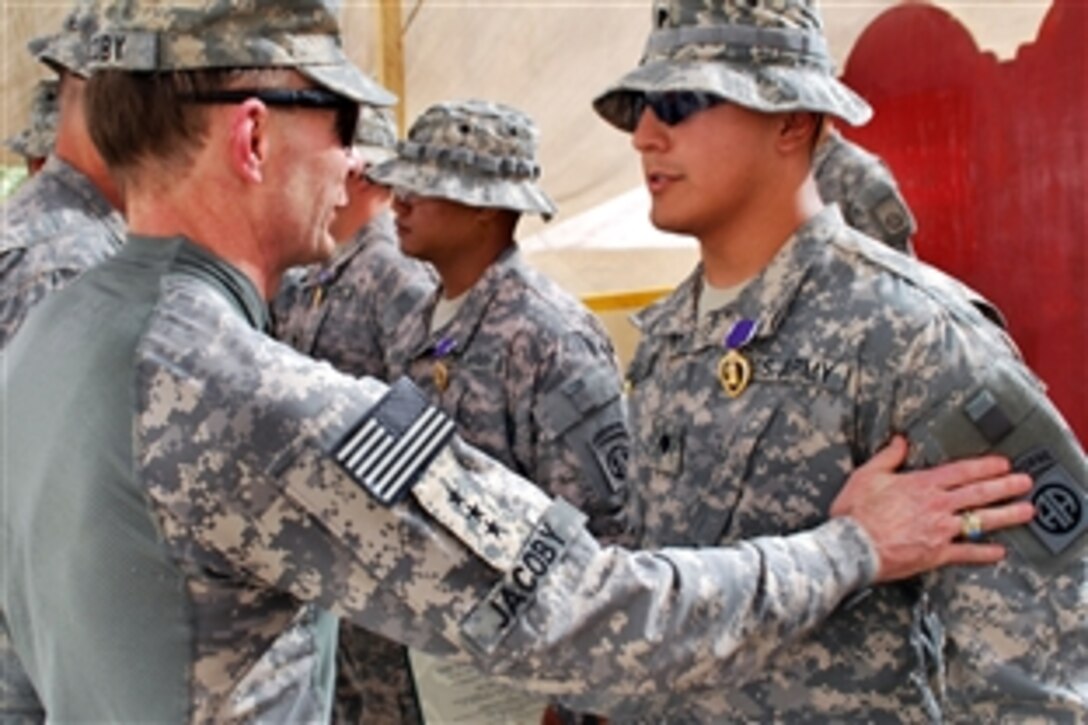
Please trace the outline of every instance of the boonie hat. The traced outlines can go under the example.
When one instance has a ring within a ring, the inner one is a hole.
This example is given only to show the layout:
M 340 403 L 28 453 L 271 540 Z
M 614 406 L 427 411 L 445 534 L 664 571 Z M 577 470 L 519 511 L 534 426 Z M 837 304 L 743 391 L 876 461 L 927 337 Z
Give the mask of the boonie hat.
M 13 151 L 28 159 L 33 158 L 44 158 L 50 154 L 54 146 L 59 112 L 58 103 L 58 81 L 54 79 L 39 81 L 34 88 L 31 105 L 29 126 L 5 141 L 5 145 Z
M 378 164 L 396 156 L 397 128 L 392 113 L 385 108 L 363 105 L 361 109 L 353 145 L 354 153 L 369 164 Z
M 630 132 L 637 123 L 638 96 L 649 92 L 694 91 L 716 96 L 758 112 L 812 111 L 833 115 L 852 125 L 862 125 L 872 117 L 872 109 L 865 101 L 836 78 L 823 31 L 823 24 L 814 0 L 655 0 L 653 7 L 653 28 L 638 68 L 625 75 L 594 101 L 594 108 L 608 123 Z
M 93 38 L 90 49 L 91 70 L 108 68 L 139 72 L 155 72 L 225 68 L 293 68 L 324 88 L 357 102 L 377 106 L 393 105 L 396 97 L 357 68 L 343 52 L 338 19 L 340 3 L 330 0 L 114 0 L 103 12 L 103 29 Z
M 477 100 L 435 104 L 428 109 L 412 124 L 406 141 L 398 143 L 396 158 L 368 170 L 367 176 L 376 183 L 403 189 L 420 196 L 441 198 L 476 207 L 500 208 L 539 214 L 547 221 L 556 213 L 555 205 L 536 183 L 541 171 L 536 159 L 538 132 L 531 119 L 519 110 L 502 104 Z

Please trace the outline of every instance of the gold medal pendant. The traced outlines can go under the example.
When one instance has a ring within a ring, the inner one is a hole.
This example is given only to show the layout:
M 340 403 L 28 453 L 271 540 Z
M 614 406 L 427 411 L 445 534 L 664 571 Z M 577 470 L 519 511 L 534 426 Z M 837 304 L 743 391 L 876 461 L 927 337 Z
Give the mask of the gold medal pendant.
M 726 395 L 731 398 L 736 398 L 741 395 L 750 383 L 752 372 L 751 365 L 747 359 L 735 349 L 730 349 L 719 361 L 717 371 L 719 380 Z
M 449 371 L 445 363 L 440 360 L 435 362 L 432 373 L 435 386 L 440 393 L 445 391 L 448 386 L 449 380 Z

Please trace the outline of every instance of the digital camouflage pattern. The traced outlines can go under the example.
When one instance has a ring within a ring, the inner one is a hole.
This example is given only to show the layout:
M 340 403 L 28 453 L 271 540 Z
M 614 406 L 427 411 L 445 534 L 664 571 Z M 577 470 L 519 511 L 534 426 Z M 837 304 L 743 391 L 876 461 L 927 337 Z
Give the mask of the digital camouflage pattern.
M 336 666 L 336 678 L 332 722 L 342 725 L 407 725 L 425 723 L 416 690 L 406 648 L 377 634 L 355 626 L 348 622 L 343 622 L 340 627 Z
M 638 68 L 628 73 L 594 100 L 594 108 L 605 121 L 630 133 L 636 125 L 633 100 L 647 92 L 698 91 L 715 95 L 752 110 L 767 113 L 806 110 L 830 114 L 856 126 L 869 121 L 873 111 L 863 99 L 835 78 L 823 33 L 823 24 L 814 0 L 654 0 L 652 30 Z
M 560 496 L 589 514 L 589 530 L 602 541 L 629 545 L 635 541 L 638 519 L 626 485 L 628 437 L 621 393 L 621 378 L 611 343 L 599 321 L 575 298 L 525 264 L 515 247 L 510 249 L 474 284 L 452 320 L 441 330 L 431 331 L 431 321 L 442 290 L 435 290 L 404 315 L 388 349 L 390 376 L 406 375 L 458 423 L 458 430 L 465 440 L 541 487 L 550 496 Z
M 405 374 L 457 423 L 459 432 L 467 441 L 538 485 L 551 496 L 560 496 L 589 515 L 589 529 L 598 537 L 631 544 L 638 519 L 625 505 L 629 497 L 626 483 L 628 444 L 620 375 L 614 349 L 601 323 L 586 307 L 551 280 L 527 265 L 516 248 L 509 248 L 473 286 L 450 323 L 432 332 L 430 323 L 442 290 L 435 290 L 404 317 L 387 350 L 391 380 Z
M 388 109 L 362 105 L 360 109 L 360 116 L 356 131 L 353 148 L 356 154 L 367 164 L 380 163 L 394 157 L 397 143 L 397 127 L 392 114 Z
M 59 158 L 52 155 L 38 174 L 26 182 L 5 201 L 1 211 L 5 222 L 0 233 L 0 348 L 4 347 L 23 322 L 29 310 L 49 293 L 66 285 L 86 270 L 114 253 L 124 241 L 124 221 L 87 177 Z
M 547 221 L 556 213 L 555 205 L 537 183 L 541 170 L 536 158 L 539 133 L 533 121 L 519 110 L 499 103 L 477 100 L 433 104 L 412 124 L 406 141 L 399 142 L 396 158 L 368 170 L 367 176 L 378 183 L 425 197 L 436 197 L 476 207 L 499 208 L 539 214 Z
M 828 207 L 799 230 L 735 301 L 699 320 L 696 309 L 702 282 L 701 267 L 667 299 L 637 315 L 642 340 L 629 369 L 633 489 L 643 502 L 646 547 L 725 545 L 754 537 L 804 530 L 822 521 L 849 473 L 899 432 L 909 432 L 933 412 L 960 405 L 975 382 L 996 365 L 1006 368 L 1032 392 L 1047 416 L 1059 416 L 1001 333 L 958 293 L 958 283 L 846 227 L 836 207 Z M 1082 615 L 1088 602 L 1084 560 L 1047 581 L 1040 581 L 1015 554 L 995 568 L 946 570 L 924 585 L 918 581 L 874 588 L 846 603 L 818 629 L 781 654 L 747 685 L 695 696 L 680 694 L 645 707 L 665 722 L 834 721 L 920 722 L 944 716 L 954 721 L 1016 721 L 1029 714 L 1048 720 L 1074 717 L 1088 705 L 1088 625 Z M 751 381 L 735 399 L 726 395 L 719 377 L 724 341 L 740 320 L 755 321 L 756 336 L 739 351 L 751 363 Z
M 891 171 L 879 157 L 843 137 L 838 131 L 831 129 L 817 148 L 813 160 L 813 173 L 823 202 L 838 204 L 848 225 L 877 240 L 901 252 L 913 255 L 911 238 L 917 230 L 916 223 Z
M 47 157 L 52 151 L 55 142 L 59 110 L 58 101 L 58 82 L 54 80 L 41 80 L 35 86 L 32 96 L 28 126 L 4 142 L 6 146 L 26 159 L 39 159 Z
M 339 248 L 333 260 L 326 265 L 315 265 L 289 275 L 272 303 L 273 330 L 276 337 L 313 358 L 328 361 L 340 371 L 359 377 L 372 376 L 387 381 L 386 347 L 397 335 L 398 326 L 409 312 L 437 288 L 436 276 L 428 265 L 405 256 L 399 251 L 391 212 L 386 212 L 364 227 L 353 240 Z
M 324 266 L 316 265 L 287 278 L 272 305 L 274 336 L 315 359 L 328 361 L 339 370 L 357 377 L 369 376 L 388 380 L 385 356 L 387 342 L 396 338 L 398 325 L 407 314 L 436 288 L 435 276 L 429 266 L 403 255 L 398 248 L 391 213 L 385 213 L 360 230 L 356 238 L 339 249 L 333 261 Z M 340 723 L 382 722 L 380 714 L 387 714 L 390 722 L 422 722 L 404 647 L 346 623 L 340 630 L 334 721 Z M 382 138 L 371 138 L 367 148 L 381 148 Z
M 532 691 L 573 697 L 585 707 L 605 708 L 613 698 L 714 689 L 748 675 L 779 647 L 829 614 L 846 593 L 873 580 L 877 557 L 862 528 L 847 518 L 788 539 L 763 539 L 728 549 L 634 553 L 598 545 L 582 527 L 583 515 L 453 438 L 426 467 L 406 455 L 401 459 L 418 478 L 405 501 L 385 506 L 332 458 L 349 432 L 375 409 L 405 425 L 404 410 L 389 403 L 413 395 L 406 382 L 392 391 L 372 379 L 357 380 L 291 351 L 260 332 L 266 316 L 258 292 L 244 275 L 187 240 L 133 237 L 119 253 L 46 302 L 9 349 L 0 376 L 0 403 L 11 418 L 34 424 L 9 428 L 2 440 L 5 557 L 0 599 L 17 651 L 42 693 L 50 718 L 110 721 L 307 721 L 324 717 L 331 680 L 329 623 L 315 612 L 323 609 L 423 651 L 469 663 Z M 77 591 L 84 605 L 74 621 L 66 597 Z M 76 563 L 42 570 L 31 565 L 40 559 Z M 75 401 L 94 416 L 72 416 Z
M 63 20 L 61 29 L 55 33 L 35 38 L 28 43 L 28 49 L 32 56 L 58 73 L 67 72 L 86 78 L 90 71 L 90 41 L 98 31 L 101 23 L 101 3 L 96 0 L 77 0 L 72 10 Z
M 338 19 L 340 3 L 336 0 L 209 0 L 180 3 L 172 0 L 112 0 L 104 13 L 105 23 L 91 43 L 91 69 L 117 69 L 139 72 L 234 68 L 293 68 L 326 89 L 370 106 L 390 106 L 397 98 L 357 68 L 343 52 Z

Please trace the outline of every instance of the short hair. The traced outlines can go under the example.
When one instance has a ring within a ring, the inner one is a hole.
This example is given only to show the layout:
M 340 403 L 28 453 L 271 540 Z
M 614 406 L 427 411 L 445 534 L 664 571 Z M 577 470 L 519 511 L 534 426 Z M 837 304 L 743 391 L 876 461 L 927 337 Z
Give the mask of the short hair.
M 147 168 L 179 170 L 191 164 L 194 152 L 200 149 L 208 130 L 208 107 L 203 105 L 185 102 L 181 98 L 205 93 L 237 84 L 281 86 L 294 70 L 278 69 L 223 69 L 144 73 L 105 69 L 94 72 L 87 84 L 84 100 L 88 127 L 91 137 L 111 172 L 121 180 L 127 180 Z

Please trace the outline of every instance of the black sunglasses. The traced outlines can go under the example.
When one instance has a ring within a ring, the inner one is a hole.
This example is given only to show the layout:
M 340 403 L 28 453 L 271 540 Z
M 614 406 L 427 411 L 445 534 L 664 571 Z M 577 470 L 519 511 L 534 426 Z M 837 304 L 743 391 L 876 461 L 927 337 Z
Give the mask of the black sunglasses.
M 660 121 L 669 126 L 675 126 L 685 121 L 695 114 L 725 102 L 724 98 L 709 93 L 694 91 L 668 91 L 658 92 L 631 93 L 628 108 L 627 131 L 634 131 L 644 111 L 648 107 Z
M 206 104 L 231 103 L 240 103 L 250 98 L 255 98 L 270 106 L 293 107 L 335 110 L 338 139 L 345 148 L 353 146 L 359 120 L 360 112 L 359 104 L 341 95 L 321 89 L 224 89 L 181 95 L 180 100 L 188 102 Z

